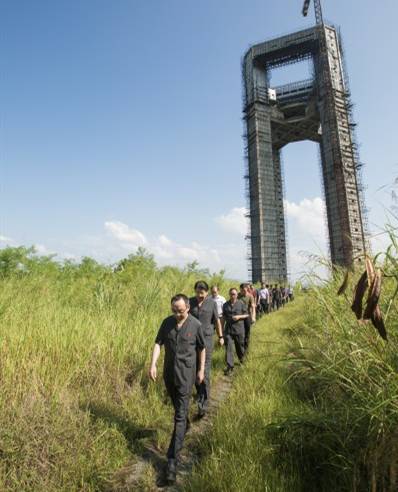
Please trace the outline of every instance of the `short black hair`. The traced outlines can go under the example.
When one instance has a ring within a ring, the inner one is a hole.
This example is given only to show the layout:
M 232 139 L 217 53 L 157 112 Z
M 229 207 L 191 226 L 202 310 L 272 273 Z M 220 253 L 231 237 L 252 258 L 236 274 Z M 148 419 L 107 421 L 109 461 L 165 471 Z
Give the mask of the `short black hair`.
M 204 281 L 200 280 L 202 281 L 197 281 L 194 286 L 194 290 L 198 290 L 197 289 L 201 290 L 205 290 L 207 292 L 209 291 L 209 287 L 206 281 Z
M 184 294 L 180 293 L 175 295 L 171 298 L 171 303 L 172 305 L 176 302 L 180 300 L 184 300 L 186 306 L 189 306 L 189 298 Z

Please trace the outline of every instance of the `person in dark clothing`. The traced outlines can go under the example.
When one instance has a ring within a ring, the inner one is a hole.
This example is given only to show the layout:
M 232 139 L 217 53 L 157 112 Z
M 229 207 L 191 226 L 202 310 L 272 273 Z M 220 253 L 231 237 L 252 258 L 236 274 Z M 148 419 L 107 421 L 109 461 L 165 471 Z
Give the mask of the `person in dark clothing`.
M 261 284 L 261 288 L 259 292 L 259 301 L 261 309 L 262 314 L 268 314 L 269 310 L 270 296 L 269 290 L 267 285 L 264 282 Z
M 281 306 L 284 307 L 286 302 L 285 289 L 285 287 L 281 286 L 280 288 L 280 292 Z
M 256 288 L 255 288 L 253 284 L 248 284 L 248 293 L 252 295 L 254 300 L 254 312 L 253 310 L 254 315 L 252 318 L 252 322 L 255 323 L 256 321 L 256 314 L 257 312 L 256 307 L 258 303 L 258 292 Z
M 149 373 L 149 377 L 155 382 L 157 378 L 157 364 L 162 344 L 165 348 L 163 377 L 167 392 L 171 399 L 174 407 L 174 428 L 167 454 L 168 462 L 166 480 L 170 483 L 174 483 L 176 479 L 177 464 L 188 424 L 188 417 L 189 403 L 193 386 L 195 381 L 196 363 L 197 354 L 199 353 L 200 363 L 197 373 L 197 380 L 199 384 L 204 380 L 205 350 L 205 340 L 200 322 L 189 313 L 189 299 L 183 294 L 178 294 L 172 298 L 171 303 L 173 314 L 162 322 L 155 341 Z
M 238 295 L 238 299 L 242 301 L 246 306 L 247 311 L 248 315 L 244 320 L 245 336 L 245 350 L 247 351 L 248 347 L 249 347 L 251 326 L 255 320 L 255 302 L 254 297 L 250 294 L 249 289 L 249 284 L 245 283 L 240 285 L 240 292 Z
M 274 311 L 279 309 L 280 307 L 281 300 L 280 297 L 280 289 L 279 289 L 277 284 L 275 284 L 272 290 L 273 302 L 273 309 Z
M 271 313 L 273 310 L 273 290 L 272 285 L 269 285 L 268 289 L 269 291 L 269 312 Z
M 249 317 L 246 305 L 244 302 L 238 299 L 238 290 L 232 287 L 229 292 L 230 298 L 223 306 L 223 321 L 226 345 L 226 368 L 224 372 L 227 375 L 231 374 L 234 368 L 234 355 L 233 348 L 235 345 L 235 349 L 240 362 L 242 362 L 245 352 L 245 333 L 244 320 Z
M 190 314 L 199 320 L 202 326 L 205 342 L 206 353 L 205 370 L 205 376 L 204 381 L 200 384 L 196 383 L 196 387 L 198 398 L 198 418 L 204 417 L 208 408 L 210 393 L 210 377 L 215 328 L 218 335 L 220 345 L 224 345 L 224 339 L 221 324 L 219 317 L 217 304 L 211 296 L 208 296 L 209 286 L 205 281 L 197 281 L 194 287 L 196 296 L 190 299 Z

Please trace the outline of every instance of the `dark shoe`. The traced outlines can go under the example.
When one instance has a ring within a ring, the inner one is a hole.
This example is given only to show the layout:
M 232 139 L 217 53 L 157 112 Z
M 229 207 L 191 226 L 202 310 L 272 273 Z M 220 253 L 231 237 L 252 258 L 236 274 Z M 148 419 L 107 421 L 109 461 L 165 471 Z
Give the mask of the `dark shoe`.
M 206 410 L 202 408 L 199 408 L 198 410 L 197 419 L 199 420 L 205 417 L 206 413 Z
M 176 481 L 176 462 L 173 460 L 169 460 L 168 463 L 166 473 L 166 481 L 168 485 L 171 485 L 175 483 Z
M 233 367 L 227 367 L 224 371 L 224 375 L 226 375 L 227 376 L 232 374 L 233 372 Z

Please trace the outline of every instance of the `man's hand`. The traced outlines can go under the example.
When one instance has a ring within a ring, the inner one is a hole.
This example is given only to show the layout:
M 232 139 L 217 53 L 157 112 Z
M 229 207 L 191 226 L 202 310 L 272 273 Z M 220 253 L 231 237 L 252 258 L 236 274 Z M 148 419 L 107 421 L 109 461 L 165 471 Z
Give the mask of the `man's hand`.
M 219 338 L 219 345 L 222 347 L 224 345 L 225 341 L 224 342 L 224 337 L 220 337 L 222 338 Z
M 204 381 L 204 368 L 203 370 L 199 370 L 197 374 L 197 383 L 200 384 Z
M 149 371 L 149 376 L 152 381 L 156 381 L 157 375 L 157 370 L 156 366 L 151 365 Z
M 235 321 L 235 322 L 240 320 L 241 318 L 241 316 L 239 315 L 234 315 L 233 317 L 232 315 L 232 320 Z

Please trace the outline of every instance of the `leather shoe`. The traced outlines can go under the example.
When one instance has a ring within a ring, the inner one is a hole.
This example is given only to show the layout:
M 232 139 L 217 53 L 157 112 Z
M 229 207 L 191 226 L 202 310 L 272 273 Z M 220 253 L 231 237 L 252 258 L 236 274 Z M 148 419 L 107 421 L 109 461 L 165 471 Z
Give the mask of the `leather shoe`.
M 166 473 L 166 482 L 170 485 L 175 483 L 176 481 L 176 464 L 174 460 L 169 460 L 168 463 Z

